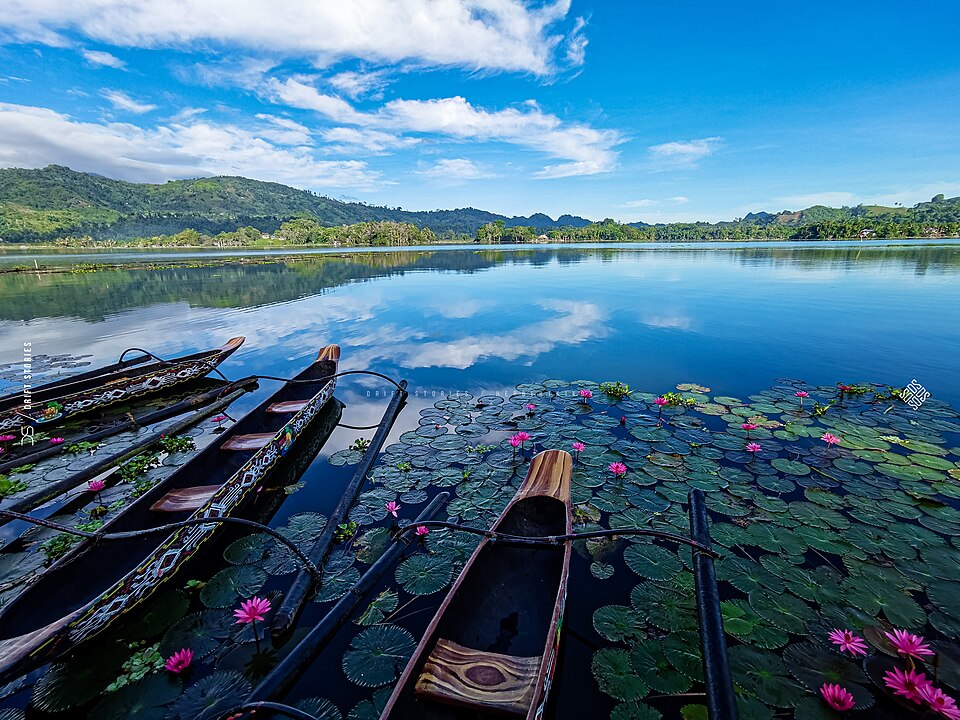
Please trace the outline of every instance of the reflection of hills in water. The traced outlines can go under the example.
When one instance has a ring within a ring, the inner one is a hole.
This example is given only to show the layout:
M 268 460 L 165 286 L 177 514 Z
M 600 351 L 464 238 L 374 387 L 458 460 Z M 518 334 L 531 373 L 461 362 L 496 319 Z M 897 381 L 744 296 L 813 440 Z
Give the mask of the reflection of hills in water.
M 308 256 L 291 256 L 260 264 L 226 263 L 222 265 L 202 267 L 173 266 L 159 269 L 105 270 L 91 273 L 38 275 L 27 273 L 0 274 L 0 319 L 17 320 L 70 316 L 94 321 L 130 308 L 183 301 L 197 307 L 255 307 L 314 295 L 345 284 L 415 271 L 471 273 L 501 265 L 575 264 L 591 260 L 610 262 L 626 258 L 636 259 L 650 253 L 680 262 L 685 260 L 728 259 L 755 265 L 769 264 L 813 270 L 849 268 L 856 265 L 885 266 L 920 275 L 930 272 L 957 273 L 960 268 L 960 248 L 950 246 L 781 248 L 760 245 L 730 249 L 712 248 L 634 249 L 535 248 L 514 250 L 493 250 L 407 251 Z

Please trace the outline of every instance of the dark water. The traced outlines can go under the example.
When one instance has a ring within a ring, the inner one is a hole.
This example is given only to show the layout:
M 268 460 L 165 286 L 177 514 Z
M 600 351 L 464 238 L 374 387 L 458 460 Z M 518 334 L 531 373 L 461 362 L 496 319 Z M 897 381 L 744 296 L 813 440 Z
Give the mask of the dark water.
M 840 246 L 809 245 L 690 248 L 573 248 L 413 251 L 285 258 L 266 264 L 109 271 L 83 274 L 0 274 L 0 364 L 20 361 L 23 343 L 30 342 L 33 353 L 87 355 L 96 365 L 111 362 L 126 347 L 143 347 L 166 357 L 217 345 L 233 335 L 246 335 L 247 343 L 221 368 L 232 378 L 255 373 L 288 376 L 302 368 L 321 346 L 336 341 L 343 347 L 343 369 L 370 369 L 410 381 L 411 400 L 392 437 L 417 425 L 418 411 L 453 393 L 510 394 L 515 385 L 549 378 L 619 380 L 644 391 L 663 393 L 686 381 L 709 386 L 713 395 L 747 396 L 769 387 L 785 376 L 815 385 L 868 381 L 903 386 L 915 378 L 937 398 L 959 406 L 960 244 L 935 244 Z M 305 476 L 308 486 L 290 497 L 273 520 L 275 526 L 304 509 L 327 513 L 337 500 L 345 471 L 330 471 L 324 457 L 347 446 L 359 433 L 340 429 Z M 378 380 L 345 378 L 336 393 L 347 405 L 344 422 L 365 426 L 378 420 L 390 387 Z M 560 673 L 563 710 L 554 717 L 591 717 L 592 695 L 575 689 L 592 686 L 590 676 L 577 679 L 565 668 L 589 666 L 590 650 L 571 640 Z M 590 603 L 623 602 L 615 585 L 605 583 Z M 407 609 L 427 619 L 436 598 L 421 598 Z M 331 645 L 331 673 L 351 638 L 345 636 Z M 252 407 L 271 386 L 265 382 L 258 394 L 242 400 L 243 408 Z M 348 688 L 323 693 L 337 700 L 355 696 Z M 318 677 L 304 679 L 297 693 L 305 696 Z

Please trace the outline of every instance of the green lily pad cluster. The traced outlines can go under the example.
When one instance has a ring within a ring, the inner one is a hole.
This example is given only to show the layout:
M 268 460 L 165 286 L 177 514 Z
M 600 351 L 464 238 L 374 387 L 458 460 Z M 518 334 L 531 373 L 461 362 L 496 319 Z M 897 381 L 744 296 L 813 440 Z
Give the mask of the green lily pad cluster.
M 881 628 L 900 627 L 925 635 L 940 652 L 942 681 L 960 694 L 960 624 L 960 415 L 934 398 L 915 411 L 895 397 L 867 392 L 840 399 L 836 386 L 815 387 L 789 380 L 749 397 L 712 396 L 710 388 L 690 382 L 648 393 L 611 382 L 548 380 L 520 385 L 510 397 L 461 393 L 422 410 L 416 424 L 385 449 L 348 519 L 357 530 L 336 547 L 323 565 L 324 582 L 313 600 L 322 610 L 346 592 L 391 541 L 390 525 L 412 520 L 436 493 L 449 491 L 448 521 L 488 528 L 514 495 L 534 452 L 582 444 L 571 477 L 575 531 L 648 528 L 688 536 L 688 494 L 693 488 L 704 492 L 710 518 L 730 661 L 742 719 L 833 717 L 816 692 L 823 683 L 841 683 L 853 694 L 862 717 L 908 717 L 862 663 L 840 655 L 825 637 L 832 628 L 849 628 L 875 641 Z M 594 692 L 597 718 L 706 718 L 691 555 L 688 549 L 633 536 L 574 541 L 564 648 L 578 642 L 578 652 L 565 655 L 563 676 Z M 158 599 L 148 611 L 164 657 L 185 646 L 194 650 L 196 670 L 180 679 L 153 674 L 102 699 L 90 717 L 115 717 L 132 707 L 143 708 L 145 718 L 205 717 L 243 695 L 302 632 L 254 663 L 252 628 L 236 624 L 230 611 L 251 594 L 278 600 L 274 578 L 300 569 L 295 555 L 266 534 L 254 533 L 234 541 L 223 554 L 227 564 L 201 582 Z M 478 543 L 478 535 L 434 528 L 398 565 L 338 636 L 339 657 L 324 663 L 316 678 L 334 699 L 288 697 L 323 718 L 376 718 L 432 613 Z M 54 665 L 39 686 L 37 708 L 51 713 L 88 703 L 119 675 L 69 663 Z M 305 550 L 327 524 L 322 514 L 300 512 L 277 529 Z M 334 468 L 355 465 L 361 454 L 354 448 L 330 456 Z M 522 431 L 530 437 L 515 449 L 508 440 Z M 114 669 L 130 657 L 120 645 Z M 656 405 L 669 391 L 678 402 Z M 626 465 L 626 474 L 614 474 L 612 463 Z M 554 717 L 565 717 L 563 703 L 555 704 Z M 877 640 L 870 659 L 885 652 Z M 399 506 L 397 521 L 386 504 Z M 146 631 L 137 640 L 157 641 Z M 806 391 L 804 407 L 794 393 Z M 827 444 L 824 432 L 840 439 Z

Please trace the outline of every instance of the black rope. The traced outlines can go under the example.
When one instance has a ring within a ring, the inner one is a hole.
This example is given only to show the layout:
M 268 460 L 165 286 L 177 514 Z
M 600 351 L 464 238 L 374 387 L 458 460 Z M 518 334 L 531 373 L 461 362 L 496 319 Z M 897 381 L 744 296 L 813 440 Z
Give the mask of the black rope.
M 366 426 L 356 426 L 343 423 L 339 423 L 338 427 L 355 430 L 367 430 L 379 428 L 379 424 L 375 424 Z
M 211 371 L 217 373 L 226 383 L 231 381 L 221 372 L 217 366 L 219 364 L 205 358 L 200 358 L 188 360 L 171 361 L 160 357 L 149 351 L 137 347 L 127 348 L 122 352 L 118 359 L 118 363 L 124 362 L 124 357 L 128 352 L 137 351 L 154 360 L 163 365 L 172 366 L 189 362 L 199 362 L 208 366 Z
M 313 562 L 293 543 L 277 531 L 263 524 L 242 518 L 226 517 L 192 518 L 152 528 L 114 533 L 99 531 L 90 532 L 68 527 L 43 519 L 12 511 L 0 509 L 0 515 L 82 537 L 91 540 L 96 544 L 103 541 L 112 541 L 130 539 L 152 534 L 168 532 L 188 526 L 222 523 L 231 523 L 254 528 L 271 536 L 289 548 L 301 561 L 308 572 L 320 583 L 322 573 Z
M 656 537 L 691 547 L 714 558 L 722 557 L 717 552 L 689 538 L 671 533 L 648 529 L 628 529 L 606 530 L 550 536 L 519 536 L 442 521 L 426 521 L 418 523 L 400 526 L 398 531 L 403 532 L 419 526 L 443 528 L 466 532 L 483 536 L 491 540 L 522 544 L 539 545 L 555 545 L 574 540 L 632 535 Z
M 263 709 L 275 711 L 288 716 L 297 720 L 318 720 L 316 717 L 297 708 L 287 705 L 279 703 L 267 701 L 258 701 L 247 703 L 230 711 L 233 714 L 229 717 L 234 717 L 238 714 L 247 712 L 254 713 L 259 709 Z
M 267 375 L 257 375 L 251 376 L 257 379 L 270 380 L 278 381 L 293 384 L 311 384 L 350 375 L 369 375 L 383 379 L 394 385 L 397 389 L 406 392 L 398 382 L 386 375 L 374 371 L 364 370 L 350 370 L 323 376 L 317 379 L 305 380 L 299 380 Z

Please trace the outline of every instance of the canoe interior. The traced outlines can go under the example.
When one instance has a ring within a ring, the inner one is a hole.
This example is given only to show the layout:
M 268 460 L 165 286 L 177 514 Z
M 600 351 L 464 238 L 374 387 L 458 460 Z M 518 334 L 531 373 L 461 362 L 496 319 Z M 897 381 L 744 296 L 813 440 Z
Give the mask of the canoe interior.
M 231 338 L 224 346 L 170 359 L 166 364 L 162 364 L 145 355 L 141 355 L 110 365 L 38 385 L 31 389 L 31 401 L 33 405 L 60 398 L 65 394 L 72 394 L 100 386 L 113 381 L 146 375 L 174 363 L 182 363 L 209 358 L 213 367 L 234 352 L 243 343 L 243 338 Z M 0 411 L 9 410 L 20 407 L 24 402 L 23 390 L 0 397 Z
M 81 608 L 143 561 L 168 536 L 162 532 L 141 538 L 103 543 L 95 547 L 84 541 L 60 560 L 29 588 L 0 611 L 0 640 L 17 636 L 48 624 L 74 610 Z M 152 512 L 149 508 L 171 490 L 201 485 L 222 484 L 257 451 L 224 451 L 219 448 L 232 435 L 259 432 L 275 432 L 281 429 L 293 415 L 266 414 L 265 408 L 272 403 L 309 398 L 321 390 L 330 375 L 336 372 L 337 363 L 325 360 L 314 363 L 294 379 L 317 381 L 300 384 L 286 384 L 188 462 L 131 504 L 104 527 L 105 531 L 118 532 L 156 527 L 188 518 L 192 512 Z M 339 408 L 339 403 L 331 402 L 319 413 L 314 424 L 325 427 L 328 434 L 336 424 L 339 414 L 330 422 L 331 405 Z
M 438 637 L 472 649 L 524 657 L 543 655 L 563 574 L 565 549 L 563 545 L 542 547 L 500 541 L 485 544 L 451 599 L 407 684 L 392 711 L 389 718 L 437 720 L 474 720 L 478 718 L 498 717 L 488 712 L 457 707 L 417 698 L 412 687 Z M 496 528 L 499 532 L 524 536 L 557 535 L 567 533 L 567 507 L 563 502 L 550 498 L 536 496 L 517 501 Z

